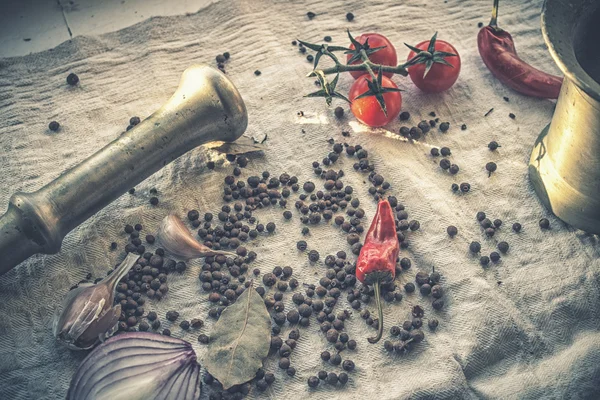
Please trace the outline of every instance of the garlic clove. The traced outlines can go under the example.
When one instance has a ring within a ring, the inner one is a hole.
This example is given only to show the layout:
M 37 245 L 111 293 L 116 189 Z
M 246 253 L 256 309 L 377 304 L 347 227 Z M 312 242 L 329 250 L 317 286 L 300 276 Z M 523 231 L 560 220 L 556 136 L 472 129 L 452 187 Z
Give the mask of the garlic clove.
M 157 236 L 164 250 L 177 257 L 188 259 L 192 259 L 221 254 L 237 257 L 235 253 L 224 251 L 219 251 L 213 250 L 195 240 L 180 218 L 173 214 L 169 214 L 162 221 Z
M 140 257 L 131 252 L 113 273 L 95 285 L 83 285 L 70 291 L 66 296 L 61 306 L 55 310 L 53 329 L 54 336 L 72 349 L 85 349 L 93 347 L 96 343 L 114 332 L 120 313 L 120 305 L 117 313 L 113 306 L 115 289 L 118 282 L 131 268 Z

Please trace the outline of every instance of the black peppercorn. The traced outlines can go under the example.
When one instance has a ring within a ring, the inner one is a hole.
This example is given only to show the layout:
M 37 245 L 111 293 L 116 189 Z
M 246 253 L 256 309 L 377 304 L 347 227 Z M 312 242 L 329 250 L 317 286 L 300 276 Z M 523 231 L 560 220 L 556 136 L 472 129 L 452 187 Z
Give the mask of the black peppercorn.
M 67 76 L 66 80 L 69 85 L 74 86 L 79 82 L 79 78 L 75 73 L 71 73 Z
M 450 168 L 451 164 L 450 160 L 444 158 L 440 160 L 439 165 L 442 169 L 447 170 Z
M 440 154 L 439 149 L 437 148 L 433 148 L 430 150 L 430 154 L 435 157 L 439 156 Z
M 469 192 L 470 188 L 470 184 L 468 183 L 461 183 L 460 186 L 460 190 L 464 193 L 465 193 Z
M 497 262 L 499 261 L 501 257 L 499 253 L 497 252 L 492 252 L 490 255 L 490 260 L 493 262 Z
M 313 182 L 307 181 L 309 182 L 305 182 L 303 186 L 304 191 L 309 192 L 309 193 L 313 192 L 315 188 L 315 184 Z
M 442 147 L 440 150 L 441 155 L 445 157 L 449 156 L 451 155 L 451 151 L 450 148 L 446 147 Z
M 180 314 L 176 311 L 168 311 L 166 314 L 166 319 L 172 322 L 173 322 L 178 319 L 179 315 Z
M 516 222 L 512 225 L 512 228 L 514 232 L 519 233 L 521 231 L 522 227 L 520 223 Z
M 505 253 L 507 252 L 509 248 L 509 244 L 507 242 L 503 241 L 497 244 L 498 250 L 503 253 Z
M 428 320 L 428 326 L 430 330 L 434 330 L 438 327 L 439 323 L 439 322 L 436 318 L 432 318 Z
M 448 131 L 450 125 L 449 122 L 442 122 L 439 127 L 440 131 L 444 132 Z
M 314 250 L 310 250 L 312 251 L 309 251 L 308 257 L 311 262 L 317 262 L 319 259 L 319 255 L 318 251 Z
M 459 172 L 459 168 L 458 165 L 454 164 L 451 164 L 449 170 L 450 173 L 454 175 L 458 173 Z
M 392 352 L 394 349 L 394 345 L 391 341 L 387 340 L 384 343 L 384 349 L 389 352 Z
M 487 266 L 489 264 L 490 260 L 490 258 L 489 257 L 484 255 L 480 257 L 480 264 L 483 266 Z
M 319 378 L 315 376 L 312 376 L 308 378 L 308 386 L 312 388 L 314 388 L 318 386 L 320 381 L 319 382 Z
M 455 183 L 454 182 L 451 186 L 451 190 L 454 192 L 457 192 L 459 189 L 459 185 Z
M 414 126 L 410 128 L 409 134 L 410 138 L 416 140 L 420 139 L 422 132 L 420 128 Z
M 413 326 L 412 325 L 412 321 L 407 320 L 405 321 L 404 321 L 402 326 L 404 331 L 409 331 L 411 330 Z
M 352 22 L 354 18 L 354 14 L 350 12 L 349 11 L 346 15 L 346 17 L 347 21 Z
M 470 244 L 469 248 L 472 253 L 479 253 L 481 249 L 481 245 L 479 242 L 475 241 L 474 241 Z
M 289 358 L 285 357 L 281 357 L 278 364 L 279 366 L 279 368 L 284 369 L 284 370 L 289 368 L 290 366 L 290 362 Z
M 330 360 L 330 363 L 334 365 L 340 365 L 342 361 L 342 359 L 339 353 L 334 355 L 333 355 Z
M 491 176 L 492 173 L 496 171 L 497 167 L 496 163 L 492 162 L 488 162 L 485 167 L 488 172 L 488 176 Z
M 159 201 L 157 197 L 151 197 L 150 200 L 150 204 L 153 205 L 158 205 Z
M 181 321 L 179 325 L 182 329 L 187 330 L 189 329 L 190 325 L 189 321 L 185 320 L 184 320 L 182 321 Z
M 550 222 L 547 218 L 543 218 L 539 220 L 539 225 L 541 229 L 549 229 L 550 227 Z
M 488 147 L 490 151 L 495 151 L 498 147 L 502 147 L 495 141 L 491 141 L 488 145 Z
M 331 354 L 327 351 L 323 351 L 320 356 L 323 361 L 329 361 L 331 357 Z
M 443 289 L 440 285 L 436 284 L 431 287 L 431 293 L 432 297 L 437 298 L 441 298 L 443 295 Z
M 404 288 L 407 293 L 411 293 L 415 291 L 415 285 L 411 282 L 409 282 L 404 285 Z
M 350 372 L 354 370 L 355 368 L 355 364 L 353 361 L 349 360 L 344 360 L 342 366 L 342 368 L 346 371 Z
M 410 128 L 409 128 L 405 126 L 401 126 L 399 130 L 399 134 L 404 137 L 409 137 L 410 135 Z
M 447 227 L 447 232 L 449 236 L 454 237 L 457 233 L 458 232 L 457 227 L 451 225 Z

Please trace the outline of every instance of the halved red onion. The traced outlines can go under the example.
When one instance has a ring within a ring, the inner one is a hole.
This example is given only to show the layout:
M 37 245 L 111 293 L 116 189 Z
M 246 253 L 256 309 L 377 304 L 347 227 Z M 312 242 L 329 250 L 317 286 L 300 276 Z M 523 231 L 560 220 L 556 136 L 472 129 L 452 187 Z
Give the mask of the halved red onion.
M 118 335 L 109 339 L 94 349 L 83 361 L 72 379 L 66 400 L 121 400 L 133 400 L 137 399 L 152 400 L 191 400 L 200 398 L 200 366 L 196 360 L 196 355 L 190 343 L 183 340 L 148 332 L 131 332 Z

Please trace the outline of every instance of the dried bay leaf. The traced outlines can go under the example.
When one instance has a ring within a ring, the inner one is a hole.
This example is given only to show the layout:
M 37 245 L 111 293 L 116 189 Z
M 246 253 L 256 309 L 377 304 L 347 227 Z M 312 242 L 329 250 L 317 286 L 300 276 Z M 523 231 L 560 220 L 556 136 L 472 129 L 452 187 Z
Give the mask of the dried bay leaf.
M 241 294 L 236 302 L 225 309 L 214 327 L 205 360 L 205 366 L 209 373 L 221 382 L 225 390 L 233 386 L 247 382 L 254 377 L 258 369 L 262 367 L 263 360 L 268 355 L 271 339 L 271 322 L 269 314 L 263 300 L 255 289 L 250 287 Z

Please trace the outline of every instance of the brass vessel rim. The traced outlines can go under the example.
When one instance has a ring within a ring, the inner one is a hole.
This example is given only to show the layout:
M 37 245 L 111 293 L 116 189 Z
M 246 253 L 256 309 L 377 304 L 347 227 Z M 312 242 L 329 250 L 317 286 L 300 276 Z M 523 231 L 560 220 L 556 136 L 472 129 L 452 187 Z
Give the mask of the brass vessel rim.
M 541 18 L 542 31 L 544 39 L 555 62 L 564 74 L 566 78 L 573 82 L 590 96 L 599 101 L 600 101 L 600 83 L 593 79 L 580 64 L 576 56 L 574 46 L 575 29 L 580 21 L 579 17 L 584 14 L 583 9 L 593 4 L 593 1 L 583 0 L 545 0 L 542 11 Z M 597 8 L 591 11 L 598 11 L 600 8 L 596 3 Z

